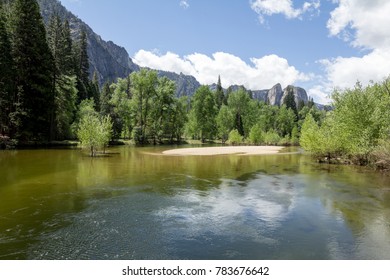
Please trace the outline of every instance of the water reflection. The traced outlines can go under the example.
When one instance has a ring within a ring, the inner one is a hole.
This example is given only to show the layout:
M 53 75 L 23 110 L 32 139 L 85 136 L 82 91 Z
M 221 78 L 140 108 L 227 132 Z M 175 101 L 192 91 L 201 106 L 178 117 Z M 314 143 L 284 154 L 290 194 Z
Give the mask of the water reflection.
M 360 167 L 318 165 L 305 155 L 291 154 L 260 156 L 170 157 L 160 155 L 162 148 L 138 148 L 120 147 L 112 150 L 110 156 L 94 159 L 84 156 L 77 150 L 17 151 L 0 153 L 0 175 L 2 179 L 0 187 L 0 258 L 7 259 L 27 258 L 33 259 L 390 259 L 390 178 Z

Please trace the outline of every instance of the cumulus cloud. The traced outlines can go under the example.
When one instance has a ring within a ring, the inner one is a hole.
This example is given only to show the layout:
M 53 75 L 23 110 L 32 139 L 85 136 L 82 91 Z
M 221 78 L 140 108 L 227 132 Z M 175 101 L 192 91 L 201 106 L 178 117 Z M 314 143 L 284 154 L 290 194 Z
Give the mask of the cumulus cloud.
M 229 53 L 219 52 L 214 53 L 211 57 L 203 54 L 197 53 L 192 54 L 182 57 L 176 54 L 169 52 L 163 55 L 148 51 L 140 50 L 134 56 L 134 61 L 141 66 L 162 70 L 193 75 L 201 84 L 211 84 L 216 82 L 219 74 L 221 76 L 224 87 L 235 84 L 242 85 L 252 90 L 269 88 L 277 83 L 288 84 L 293 84 L 300 81 L 306 81 L 310 79 L 310 75 L 305 74 L 299 71 L 293 66 L 290 65 L 286 59 L 273 54 L 258 58 L 250 58 L 250 65 L 238 57 Z
M 325 66 L 329 81 L 336 87 L 344 88 L 353 86 L 358 80 L 364 84 L 368 84 L 369 81 L 379 81 L 390 75 L 390 37 L 388 34 L 388 26 L 390 26 L 390 2 L 386 0 L 375 0 L 371 1 L 361 0 L 334 0 L 338 5 L 335 10 L 331 12 L 327 27 L 331 36 L 338 36 L 351 43 L 352 46 L 365 49 L 368 53 L 359 57 L 340 57 L 323 60 L 322 63 Z
M 372 49 L 379 48 L 389 48 L 390 44 L 390 38 L 388 30 L 388 26 L 390 26 L 390 19 L 389 15 L 390 11 L 390 1 L 386 0 L 374 0 L 370 1 L 364 0 L 337 0 L 338 6 L 335 10 L 331 12 L 331 16 L 327 24 L 329 31 L 332 36 L 340 35 L 350 40 L 354 46 Z M 347 32 L 348 36 L 344 36 Z
M 188 0 L 181 0 L 180 2 L 180 6 L 185 9 L 189 8 L 190 5 L 189 4 Z
M 312 13 L 316 11 L 318 12 L 320 7 L 320 1 L 318 0 L 313 1 L 309 2 L 305 2 L 301 8 L 294 8 L 292 0 L 251 0 L 251 7 L 259 16 L 259 20 L 262 24 L 265 23 L 265 16 L 270 16 L 274 14 L 283 14 L 286 18 L 290 19 L 297 18 L 301 18 L 303 14 L 308 12 Z

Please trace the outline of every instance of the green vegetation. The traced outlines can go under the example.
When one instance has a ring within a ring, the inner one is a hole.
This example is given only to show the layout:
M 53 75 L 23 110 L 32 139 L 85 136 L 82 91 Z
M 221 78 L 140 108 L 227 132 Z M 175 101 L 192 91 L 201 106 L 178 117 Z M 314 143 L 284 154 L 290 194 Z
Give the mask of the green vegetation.
M 99 149 L 104 150 L 110 141 L 121 138 L 132 139 L 137 145 L 180 142 L 183 136 L 194 140 L 227 142 L 234 145 L 246 144 L 263 145 L 300 145 L 317 157 L 330 161 L 343 161 L 361 164 L 374 164 L 378 166 L 388 166 L 390 119 L 387 114 L 390 103 L 389 80 L 363 88 L 359 83 L 352 89 L 334 92 L 332 110 L 318 110 L 311 99 L 307 104 L 301 101 L 297 105 L 293 87 L 288 87 L 281 106 L 272 106 L 252 98 L 252 93 L 241 87 L 234 91 L 231 87 L 224 93 L 219 76 L 215 92 L 207 86 L 201 86 L 192 97 L 176 98 L 175 93 L 176 85 L 172 80 L 158 77 L 157 71 L 143 69 L 113 83 L 106 82 L 101 90 L 96 72 L 91 79 L 87 48 L 87 35 L 85 30 L 79 30 L 72 41 L 69 23 L 54 14 L 45 30 L 37 2 L 33 0 L 17 0 L 9 2 L 0 1 L 0 134 L 4 148 L 16 143 L 58 141 L 78 138 L 84 147 L 88 147 L 93 157 Z
M 333 95 L 333 105 L 334 109 L 327 114 L 325 119 L 320 122 L 316 121 L 312 116 L 308 116 L 303 123 L 300 142 L 303 148 L 311 152 L 316 156 L 329 162 L 350 162 L 363 165 L 372 164 L 388 167 L 389 160 L 388 156 L 390 124 L 389 112 L 390 102 L 389 80 L 386 80 L 381 83 L 374 83 L 366 87 L 362 87 L 358 82 L 353 89 L 348 89 L 344 91 L 335 91 Z

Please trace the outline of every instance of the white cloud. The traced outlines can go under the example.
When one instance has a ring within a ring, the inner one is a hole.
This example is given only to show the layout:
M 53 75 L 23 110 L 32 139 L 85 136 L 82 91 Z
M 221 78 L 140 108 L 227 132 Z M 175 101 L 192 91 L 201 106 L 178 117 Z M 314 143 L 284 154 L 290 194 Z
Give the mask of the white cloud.
M 342 36 L 346 33 L 353 33 L 355 30 L 354 34 L 349 34 L 350 39 L 352 42 L 353 46 L 372 49 L 379 48 L 388 48 L 390 45 L 390 39 L 388 26 L 390 26 L 390 19 L 389 15 L 390 11 L 390 1 L 386 0 L 373 0 L 369 1 L 365 0 L 337 0 L 338 6 L 335 10 L 331 12 L 331 16 L 327 24 L 329 31 L 332 36 L 340 35 Z
M 162 70 L 193 75 L 201 84 L 210 84 L 215 83 L 220 75 L 224 87 L 235 84 L 242 85 L 252 90 L 269 88 L 277 83 L 288 84 L 293 84 L 300 81 L 306 81 L 310 79 L 310 75 L 305 74 L 299 71 L 293 66 L 289 65 L 288 61 L 285 59 L 273 54 L 259 58 L 251 58 L 251 64 L 247 63 L 240 58 L 231 54 L 222 52 L 216 52 L 210 57 L 206 55 L 197 53 L 181 57 L 176 54 L 169 52 L 163 55 L 143 50 L 139 50 L 134 57 L 134 61 L 141 66 Z
M 349 58 L 340 57 L 330 60 L 323 60 L 322 62 L 326 69 L 327 76 L 329 80 L 336 87 L 344 88 L 351 87 L 359 80 L 363 85 L 367 85 L 371 81 L 380 81 L 390 75 L 390 49 L 377 49 L 366 55 L 361 57 L 347 57 Z
M 294 8 L 292 0 L 251 0 L 251 7 L 259 16 L 259 20 L 262 24 L 265 23 L 265 16 L 270 16 L 274 14 L 280 14 L 284 15 L 287 19 L 300 18 L 304 14 L 308 12 L 312 13 L 316 11 L 318 12 L 320 7 L 320 1 L 318 0 L 313 1 L 309 2 L 305 2 L 301 8 Z
M 181 0 L 180 2 L 180 6 L 185 9 L 189 8 L 190 5 L 189 4 L 188 0 Z
M 386 0 L 374 0 L 370 1 L 362 0 L 335 0 L 334 2 L 338 4 L 337 8 L 331 12 L 331 16 L 327 24 L 328 29 L 331 36 L 338 36 L 351 43 L 352 46 L 368 50 L 368 53 L 360 57 L 340 57 L 323 60 L 322 63 L 325 67 L 329 82 L 335 87 L 345 88 L 346 87 L 352 87 L 358 80 L 364 84 L 368 84 L 370 80 L 379 81 L 390 75 L 390 38 L 388 30 L 388 26 L 390 26 L 390 1 Z

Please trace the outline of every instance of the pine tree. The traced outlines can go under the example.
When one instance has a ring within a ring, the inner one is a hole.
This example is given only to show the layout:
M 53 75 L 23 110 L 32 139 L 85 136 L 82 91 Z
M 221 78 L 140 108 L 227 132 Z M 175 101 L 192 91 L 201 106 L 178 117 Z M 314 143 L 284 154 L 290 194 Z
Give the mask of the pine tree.
M 215 93 L 215 98 L 218 110 L 219 109 L 220 109 L 222 105 L 223 104 L 224 104 L 225 97 L 224 92 L 222 87 L 221 82 L 220 76 L 218 76 L 218 80 L 217 87 Z
M 73 41 L 72 41 L 70 28 L 68 20 L 64 20 L 66 21 L 62 24 L 61 37 L 62 49 L 61 53 L 62 53 L 60 64 L 60 71 L 64 74 L 70 76 L 74 75 L 75 73 L 74 61 L 73 50 Z
M 112 94 L 109 83 L 105 83 L 101 92 L 100 99 L 100 115 L 102 116 L 109 115 L 111 111 L 111 107 L 109 102 L 112 96 Z
M 76 73 L 77 79 L 78 99 L 78 103 L 85 99 L 92 97 L 90 92 L 89 69 L 89 59 L 87 49 L 87 35 L 85 30 L 83 29 L 81 32 L 79 40 L 76 47 Z
M 54 102 L 52 74 L 53 72 L 53 58 L 46 39 L 46 32 L 42 18 L 36 0 L 16 0 L 14 5 L 12 22 L 13 40 L 13 54 L 15 66 L 17 93 L 16 97 L 14 101 L 17 105 L 15 109 L 13 117 L 15 122 L 19 125 L 17 132 L 18 138 L 25 139 L 34 139 L 39 140 L 46 139 L 50 139 L 50 129 L 53 118 L 53 107 Z
M 9 115 L 11 113 L 13 97 L 13 89 L 12 85 L 13 77 L 13 61 L 11 53 L 11 44 L 8 32 L 6 28 L 6 20 L 5 15 L 3 9 L 3 5 L 0 1 L 0 135 L 9 135 L 11 126 Z
M 296 103 L 294 94 L 292 90 L 293 89 L 289 87 L 287 90 L 289 91 L 284 99 L 283 104 L 287 106 L 286 107 L 287 109 L 291 109 L 294 113 L 297 119 L 298 115 L 297 105 Z
M 95 70 L 92 81 L 90 83 L 90 90 L 91 96 L 94 100 L 95 104 L 95 109 L 98 111 L 100 111 L 100 92 L 99 83 L 98 74 Z
M 48 40 L 49 46 L 52 52 L 55 66 L 53 73 L 54 95 L 54 121 L 52 124 L 52 132 L 55 136 L 54 138 L 60 140 L 70 136 L 70 125 L 74 119 L 75 104 L 77 91 L 75 81 L 75 76 L 72 74 L 71 65 L 65 65 L 68 61 L 71 49 L 69 51 L 69 38 L 64 29 L 64 25 L 58 15 L 53 15 L 50 20 L 48 31 Z

